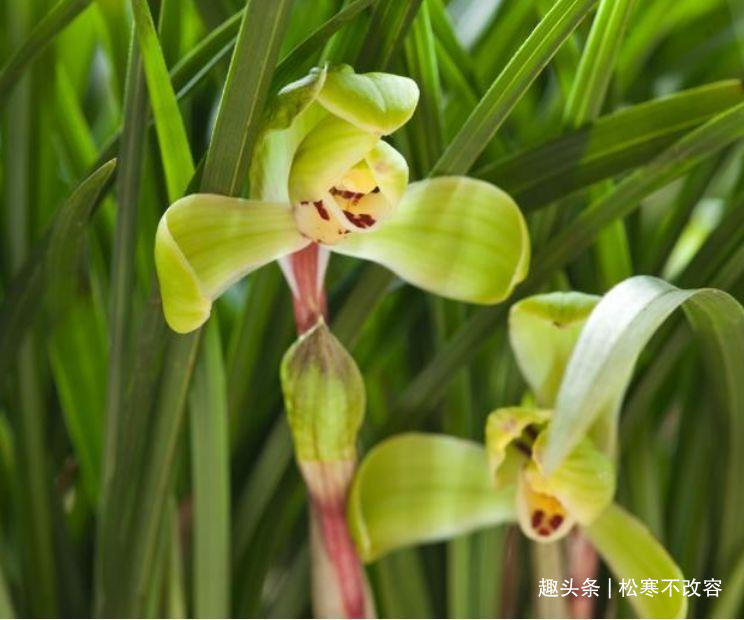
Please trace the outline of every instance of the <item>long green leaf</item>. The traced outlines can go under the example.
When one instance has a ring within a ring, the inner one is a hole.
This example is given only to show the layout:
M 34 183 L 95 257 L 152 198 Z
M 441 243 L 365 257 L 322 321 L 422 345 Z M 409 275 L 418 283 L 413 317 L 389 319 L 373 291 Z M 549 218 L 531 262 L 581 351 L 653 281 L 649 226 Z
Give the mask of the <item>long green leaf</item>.
M 0 71 L 0 106 L 4 103 L 9 93 L 30 62 L 34 60 L 65 27 L 71 22 L 90 4 L 91 0 L 60 0 L 32 30 L 25 41 L 13 54 Z
M 356 69 L 360 72 L 380 70 L 386 69 L 402 42 L 418 10 L 422 0 L 377 0 L 375 8 L 369 28 L 356 64 Z
M 230 525 L 228 424 L 224 367 L 217 323 L 212 320 L 207 326 L 200 357 L 197 364 L 189 399 L 194 500 L 194 557 L 193 564 L 194 612 L 195 617 L 228 617 L 230 613 L 230 562 L 229 541 Z
M 564 119 L 568 125 L 576 127 L 599 116 L 612 75 L 615 62 L 635 0 L 600 0 L 599 7 L 578 67 L 576 78 L 564 110 Z
M 475 176 L 494 183 L 510 193 L 524 211 L 530 211 L 566 196 L 572 192 L 644 164 L 688 131 L 744 100 L 744 89 L 740 80 L 725 80 L 633 106 L 600 118 L 590 125 L 480 168 L 473 172 Z
M 175 94 L 172 88 L 166 64 L 152 17 L 146 0 L 131 0 L 134 18 L 152 110 L 164 168 L 169 201 L 173 202 L 183 195 L 194 173 L 194 165 L 185 129 Z
M 60 209 L 49 231 L 28 258 L 6 292 L 0 314 L 0 377 L 4 376 L 15 357 L 20 343 L 33 321 L 36 312 L 40 307 L 39 303 L 54 280 L 49 278 L 50 269 L 68 270 L 69 265 L 60 264 L 58 259 L 65 258 L 72 261 L 78 255 L 85 237 L 89 217 L 117 165 L 111 160 L 82 182 Z M 51 257 L 49 248 L 57 248 Z
M 115 594 L 122 582 L 118 566 L 114 560 L 123 553 L 122 543 L 118 533 L 122 525 L 120 521 L 124 509 L 126 493 L 132 491 L 131 474 L 122 469 L 122 462 L 133 451 L 124 441 L 127 377 L 131 332 L 132 294 L 135 280 L 134 260 L 137 237 L 138 213 L 142 163 L 146 133 L 147 93 L 138 47 L 132 44 L 127 71 L 124 108 L 125 116 L 121 145 L 119 149 L 120 167 L 117 182 L 117 210 L 109 296 L 109 352 L 103 470 L 101 492 L 101 506 L 97 531 L 96 566 L 96 610 L 102 615 L 115 613 Z M 146 408 L 145 403 L 139 403 L 139 409 Z
M 492 84 L 468 119 L 448 146 L 433 169 L 433 174 L 466 174 L 518 101 L 563 43 L 592 8 L 597 0 L 559 0 L 533 31 Z
M 267 3 L 259 0 L 248 0 L 246 5 L 231 62 L 204 168 L 201 191 L 239 196 L 245 183 L 254 141 L 259 132 L 264 103 L 278 56 L 292 0 L 279 0 Z

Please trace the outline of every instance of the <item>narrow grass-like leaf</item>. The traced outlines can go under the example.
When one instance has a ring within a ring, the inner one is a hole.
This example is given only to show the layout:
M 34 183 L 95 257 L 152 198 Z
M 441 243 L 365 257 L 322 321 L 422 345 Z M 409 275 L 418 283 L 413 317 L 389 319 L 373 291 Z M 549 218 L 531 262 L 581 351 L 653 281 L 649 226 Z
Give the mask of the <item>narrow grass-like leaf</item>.
M 592 8 L 597 0 L 559 0 L 525 41 L 490 87 L 468 119 L 450 143 L 433 169 L 433 174 L 466 174 L 470 168 L 527 89 L 571 33 Z
M 91 503 L 97 502 L 101 472 L 101 457 L 103 438 L 103 413 L 105 409 L 106 341 L 105 322 L 90 298 L 83 298 L 74 302 L 70 308 L 65 308 L 52 335 L 49 346 L 50 362 L 66 425 L 79 465 L 85 488 Z M 75 364 L 69 363 L 74 358 Z
M 48 232 L 26 261 L 6 293 L 0 313 L 0 378 L 4 375 L 15 358 L 20 342 L 32 323 L 36 310 L 40 308 L 39 300 L 44 296 L 49 284 L 49 269 L 67 269 L 66 265 L 50 262 L 49 248 L 56 247 L 55 260 L 61 257 L 60 251 L 64 249 L 64 256 L 72 259 L 77 256 L 82 244 L 90 215 L 117 164 L 114 160 L 104 165 L 81 183 L 61 208 Z
M 15 618 L 16 616 L 6 582 L 2 565 L 0 563 L 0 617 L 7 618 Z
M 274 85 L 281 86 L 301 75 L 311 66 L 313 55 L 319 48 L 325 42 L 342 27 L 377 0 L 354 0 L 345 6 L 329 19 L 317 28 L 285 55 L 278 65 L 273 78 Z
M 371 23 L 369 28 L 356 64 L 357 71 L 361 72 L 385 70 L 388 66 L 402 42 L 418 10 L 422 0 L 377 0 Z
M 580 61 L 574 84 L 564 110 L 564 120 L 568 125 L 576 127 L 599 116 L 612 75 L 615 62 L 635 0 L 600 0 L 599 7 Z
M 202 191 L 236 195 L 240 194 L 245 183 L 254 141 L 258 134 L 263 107 L 278 56 L 292 0 L 280 0 L 268 3 L 257 0 L 248 0 L 246 5 L 231 62 L 202 176 Z
M 60 0 L 32 30 L 25 41 L 12 55 L 0 71 L 0 105 L 2 105 L 11 90 L 30 62 L 34 60 L 65 27 L 71 22 L 90 4 L 91 0 Z
M 166 64 L 152 17 L 146 0 L 132 0 L 133 13 L 154 120 L 161 152 L 169 200 L 176 201 L 186 189 L 194 173 L 194 165 L 185 129 L 175 94 L 172 88 Z
M 523 210 L 530 211 L 563 197 L 577 190 L 645 163 L 688 131 L 744 100 L 744 89 L 740 80 L 727 80 L 692 89 L 631 107 L 600 118 L 592 124 L 478 169 L 473 175 L 496 184 L 512 195 Z
M 600 415 L 600 409 L 613 400 L 619 400 L 627 388 L 636 360 L 650 338 L 673 311 L 682 305 L 711 363 L 711 379 L 720 392 L 720 400 L 728 415 L 727 492 L 723 499 L 727 507 L 719 538 L 727 556 L 741 548 L 742 533 L 735 516 L 744 504 L 744 493 L 738 480 L 744 464 L 744 382 L 740 381 L 744 373 L 744 308 L 732 297 L 717 289 L 680 289 L 661 280 L 647 276 L 636 276 L 625 281 L 611 290 L 597 306 L 588 320 L 574 349 L 558 393 L 555 415 L 549 428 L 546 449 L 541 457 L 544 468 L 552 472 L 593 423 L 601 426 L 608 439 L 606 449 L 615 451 L 617 427 L 616 410 Z
M 114 593 L 121 585 L 121 577 L 115 560 L 122 552 L 118 531 L 123 526 L 119 521 L 124 510 L 125 493 L 122 489 L 131 490 L 129 475 L 120 469 L 122 456 L 129 448 L 123 441 L 125 399 L 131 332 L 132 291 L 134 287 L 134 260 L 137 237 L 138 211 L 142 163 L 146 133 L 147 93 L 138 47 L 132 44 L 127 71 L 124 108 L 125 115 L 122 142 L 119 149 L 120 165 L 117 181 L 117 210 L 109 296 L 109 352 L 103 470 L 101 492 L 101 507 L 97 532 L 96 567 L 96 610 L 100 613 L 114 614 Z
M 426 0 L 426 4 L 429 11 L 433 30 L 436 38 L 447 55 L 458 68 L 470 88 L 476 93 L 479 89 L 479 84 L 472 58 L 463 47 L 457 37 L 446 9 L 442 0 Z
M 575 79 L 564 110 L 564 125 L 578 127 L 597 118 L 600 114 L 614 69 L 615 62 L 635 0 L 601 0 L 587 42 L 583 51 Z M 605 286 L 610 286 L 632 275 L 632 262 L 627 234 L 623 221 L 616 220 L 599 233 L 596 246 L 600 281 Z
M 218 325 L 212 320 L 205 330 L 204 339 L 196 369 L 189 399 L 194 502 L 194 554 L 193 565 L 194 615 L 198 617 L 228 617 L 230 613 L 229 597 L 230 589 L 230 562 L 229 541 L 230 525 L 228 424 L 225 377 Z

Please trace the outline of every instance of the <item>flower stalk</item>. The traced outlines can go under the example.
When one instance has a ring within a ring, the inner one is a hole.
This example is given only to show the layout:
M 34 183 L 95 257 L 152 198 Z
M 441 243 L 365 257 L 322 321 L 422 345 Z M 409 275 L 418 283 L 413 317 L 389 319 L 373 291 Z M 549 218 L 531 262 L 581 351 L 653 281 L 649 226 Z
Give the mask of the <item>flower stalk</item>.
M 279 262 L 292 292 L 293 308 L 298 335 L 301 335 L 313 327 L 321 319 L 327 319 L 327 305 L 324 284 L 324 277 L 329 256 L 327 251 L 316 243 L 312 243 L 304 248 L 295 252 Z
M 365 393 L 361 375 L 354 361 L 328 329 L 321 316 L 311 329 L 306 331 L 288 351 L 282 362 L 281 375 L 285 404 L 293 437 L 297 462 L 309 492 L 313 606 L 316 617 L 335 617 L 356 618 L 374 616 L 374 605 L 361 562 L 349 530 L 346 518 L 347 499 L 357 463 L 356 438 L 364 415 Z M 302 264 L 313 264 L 311 259 Z

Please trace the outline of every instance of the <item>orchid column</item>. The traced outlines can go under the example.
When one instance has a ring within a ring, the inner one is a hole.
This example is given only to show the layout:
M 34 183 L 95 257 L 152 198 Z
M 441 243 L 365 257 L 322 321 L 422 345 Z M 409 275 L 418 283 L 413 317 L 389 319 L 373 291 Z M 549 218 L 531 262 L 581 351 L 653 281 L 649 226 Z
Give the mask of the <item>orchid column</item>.
M 278 260 L 292 291 L 299 341 L 288 351 L 282 366 L 282 383 L 299 467 L 308 486 L 310 499 L 315 614 L 321 616 L 354 617 L 374 614 L 361 563 L 344 518 L 348 491 L 355 470 L 357 432 L 364 414 L 364 388 L 359 369 L 325 325 L 324 273 L 330 250 L 378 262 L 423 290 L 470 303 L 491 304 L 504 300 L 527 274 L 530 252 L 527 228 L 520 210 L 509 196 L 491 184 L 459 175 L 408 183 L 408 163 L 383 137 L 397 130 L 411 117 L 418 101 L 419 89 L 410 78 L 383 73 L 356 74 L 348 65 L 331 69 L 318 69 L 280 91 L 267 113 L 250 168 L 250 200 L 202 193 L 185 197 L 169 207 L 158 226 L 155 253 L 165 316 L 171 328 L 182 333 L 198 328 L 209 317 L 213 300 L 244 275 L 273 260 Z

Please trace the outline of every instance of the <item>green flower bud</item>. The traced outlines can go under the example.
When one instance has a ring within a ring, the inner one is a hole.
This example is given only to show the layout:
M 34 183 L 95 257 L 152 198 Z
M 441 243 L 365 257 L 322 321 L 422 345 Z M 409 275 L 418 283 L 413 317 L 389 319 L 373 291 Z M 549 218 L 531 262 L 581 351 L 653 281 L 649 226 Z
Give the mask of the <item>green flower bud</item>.
M 356 441 L 359 428 L 363 420 L 365 404 L 365 391 L 362 377 L 353 359 L 323 322 L 319 322 L 314 328 L 303 334 L 284 356 L 281 367 L 281 380 L 286 408 L 294 442 L 297 459 L 301 464 L 315 462 L 327 463 L 341 461 L 354 462 L 356 458 Z

